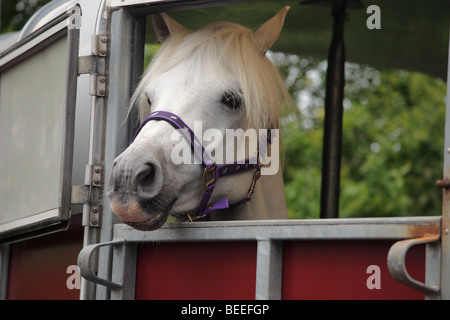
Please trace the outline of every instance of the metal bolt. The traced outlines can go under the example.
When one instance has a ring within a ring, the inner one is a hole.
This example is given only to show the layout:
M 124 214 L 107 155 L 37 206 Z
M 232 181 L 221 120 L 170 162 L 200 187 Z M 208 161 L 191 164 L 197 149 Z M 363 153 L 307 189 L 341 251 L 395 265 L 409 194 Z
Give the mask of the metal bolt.
M 108 40 L 104 37 L 102 37 L 101 40 L 102 43 L 106 43 L 107 41 Z
M 100 173 L 101 172 L 101 168 L 97 167 L 95 169 L 95 173 Z
M 102 77 L 99 79 L 100 83 L 105 83 L 105 78 Z
M 91 221 L 91 222 L 93 225 L 97 225 L 98 224 L 98 220 L 95 218 L 94 217 Z
M 99 91 L 100 95 L 104 95 L 105 93 L 105 91 L 103 90 L 101 90 Z
M 94 181 L 95 184 L 100 184 L 100 179 L 99 178 L 95 178 Z
M 437 180 L 436 183 L 436 187 L 441 188 L 446 188 L 444 189 L 450 188 L 450 181 L 448 180 Z
M 93 213 L 98 213 L 99 211 L 98 207 L 93 207 L 92 210 Z

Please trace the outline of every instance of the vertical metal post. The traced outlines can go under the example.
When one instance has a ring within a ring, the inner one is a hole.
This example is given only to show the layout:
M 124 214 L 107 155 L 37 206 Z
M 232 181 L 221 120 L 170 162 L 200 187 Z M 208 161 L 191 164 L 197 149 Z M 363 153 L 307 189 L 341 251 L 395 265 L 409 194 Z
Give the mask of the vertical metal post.
M 441 298 L 446 300 L 450 298 L 450 237 L 449 233 L 450 227 L 450 188 L 443 188 L 442 228 L 441 243 L 442 252 L 441 259 Z M 448 64 L 447 79 L 447 87 L 446 108 L 445 131 L 444 158 L 444 164 L 443 177 L 444 181 L 450 181 L 450 36 L 449 38 Z
M 257 262 L 256 279 L 255 300 L 281 300 L 282 284 L 282 257 L 283 253 L 282 250 L 283 246 L 281 241 L 276 241 L 268 239 L 258 240 L 257 245 Z
M 104 143 L 106 108 L 106 96 L 97 96 L 96 93 L 92 92 L 90 111 L 89 149 L 88 154 L 88 168 L 96 166 L 103 169 L 104 155 Z M 96 205 L 99 217 L 102 217 L 101 195 L 104 183 L 104 177 L 97 187 L 91 187 L 89 192 L 90 196 L 89 203 L 85 203 L 83 207 L 83 220 L 82 224 L 84 228 L 83 247 L 88 245 L 98 243 L 100 234 L 99 226 L 103 223 L 98 221 L 96 226 L 91 226 L 91 212 Z M 90 300 L 95 298 L 97 285 L 82 279 L 81 283 L 80 300 Z M 106 65 L 106 55 L 98 58 L 97 67 L 97 73 L 103 76 L 107 74 Z M 106 18 L 98 19 L 95 34 L 102 35 L 106 34 Z M 85 185 L 91 185 L 90 173 L 86 178 Z M 94 43 L 91 43 L 92 47 L 92 53 L 96 52 L 97 48 Z M 105 9 L 104 4 L 99 8 L 99 12 L 104 12 Z M 97 266 L 97 252 L 93 264 Z M 92 41 L 95 41 L 93 36 Z
M 425 282 L 427 286 L 440 288 L 441 278 L 440 280 L 441 272 L 441 264 L 440 266 L 441 258 L 441 246 L 439 241 L 426 244 L 426 249 Z M 431 300 L 440 300 L 440 292 L 436 293 L 426 294 L 424 299 Z
M 9 277 L 9 271 L 10 253 L 11 244 L 6 244 L 1 246 L 0 247 L 0 300 L 7 300 L 8 285 Z
M 346 12 L 346 0 L 334 0 L 332 3 L 332 15 L 334 20 L 333 27 L 333 35 L 329 50 L 326 83 L 325 114 L 322 167 L 321 206 L 320 218 L 337 218 L 339 214 L 340 165 L 341 161 L 342 130 L 343 106 L 345 75 L 344 65 L 345 61 L 345 50 L 343 36 L 344 27 Z
M 66 92 L 65 103 L 66 107 L 64 133 L 64 144 L 66 149 L 63 160 L 64 164 L 64 171 L 61 177 L 61 186 L 62 186 L 60 202 L 61 206 L 65 204 L 64 212 L 61 212 L 61 220 L 68 220 L 70 217 L 70 209 L 72 182 L 73 155 L 75 135 L 75 119 L 77 94 L 78 74 L 78 61 L 81 21 L 81 10 L 78 4 L 67 10 L 70 15 L 67 21 L 67 49 L 66 84 Z
M 127 117 L 129 99 L 142 72 L 145 28 L 145 16 L 134 16 L 127 7 L 111 13 L 108 30 L 110 45 L 110 54 L 106 62 L 109 75 L 108 97 L 107 105 L 104 151 L 105 182 L 108 178 L 114 160 L 129 144 L 130 132 L 134 132 L 135 128 L 133 123 Z M 111 210 L 109 204 L 109 200 L 106 194 L 103 194 L 103 211 L 100 242 L 110 241 L 113 237 L 113 225 L 119 221 Z M 98 264 L 99 276 L 105 279 L 110 279 L 112 275 L 112 265 L 113 253 L 111 248 L 102 248 L 99 252 L 99 260 Z M 102 300 L 111 298 L 109 290 L 102 286 L 97 286 L 96 298 Z
M 111 290 L 111 300 L 135 300 L 136 267 L 137 257 L 137 243 L 126 243 L 121 246 L 114 246 L 113 251 L 113 261 L 112 280 L 113 282 L 122 284 L 121 288 Z

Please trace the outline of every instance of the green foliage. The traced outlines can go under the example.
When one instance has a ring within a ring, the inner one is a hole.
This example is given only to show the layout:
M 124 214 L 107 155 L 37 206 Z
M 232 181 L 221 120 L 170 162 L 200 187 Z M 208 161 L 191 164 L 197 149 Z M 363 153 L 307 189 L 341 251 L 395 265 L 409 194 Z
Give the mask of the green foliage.
M 6 0 L 0 1 L 1 6 L 0 29 L 0 33 L 4 33 L 21 30 L 29 18 L 40 8 L 51 0 Z
M 393 70 L 376 70 L 372 68 L 353 64 L 346 64 L 347 83 L 345 92 L 340 204 L 340 217 L 437 215 L 441 214 L 441 191 L 434 186 L 434 182 L 442 176 L 442 154 L 444 139 L 445 100 L 446 84 L 440 80 L 422 74 Z M 302 72 L 296 80 L 288 84 L 296 100 L 307 104 L 300 107 L 302 111 L 300 126 L 298 121 L 290 121 L 283 127 L 283 135 L 287 165 L 284 169 L 285 191 L 290 218 L 319 218 L 320 207 L 321 162 L 323 131 L 323 104 L 325 67 L 308 59 L 304 64 L 306 72 Z M 295 72 L 299 65 L 288 63 L 292 58 L 279 54 L 275 58 L 275 62 L 286 70 L 295 69 L 284 73 L 289 79 L 289 73 Z M 308 99 L 297 98 L 307 89 L 310 93 Z
M 157 51 L 160 47 L 160 44 L 145 44 L 144 51 L 144 60 L 143 64 L 144 66 L 144 70 L 146 69 L 155 55 Z

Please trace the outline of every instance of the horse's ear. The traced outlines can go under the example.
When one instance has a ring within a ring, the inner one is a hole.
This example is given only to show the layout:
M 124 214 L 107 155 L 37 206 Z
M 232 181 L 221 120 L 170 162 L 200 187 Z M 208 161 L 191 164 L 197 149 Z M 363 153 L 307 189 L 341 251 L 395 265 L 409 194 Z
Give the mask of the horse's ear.
M 277 12 L 274 17 L 273 17 L 267 21 L 253 33 L 255 44 L 260 53 L 264 55 L 269 48 L 273 45 L 278 38 L 281 32 L 284 23 L 285 17 L 291 6 L 286 6 Z
M 160 13 L 152 15 L 152 22 L 153 28 L 158 39 L 162 43 L 167 40 L 170 36 L 180 32 L 185 33 L 189 31 L 176 21 L 164 13 Z

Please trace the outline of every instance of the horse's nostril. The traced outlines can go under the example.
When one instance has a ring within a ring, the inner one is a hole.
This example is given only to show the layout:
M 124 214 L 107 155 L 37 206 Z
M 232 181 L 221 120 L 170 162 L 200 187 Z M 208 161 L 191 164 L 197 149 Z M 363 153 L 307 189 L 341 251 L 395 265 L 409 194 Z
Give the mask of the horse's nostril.
M 157 166 L 151 163 L 145 163 L 140 170 L 137 170 L 135 174 L 135 181 L 137 188 L 138 193 L 140 197 L 146 198 L 150 198 L 159 192 L 160 184 L 157 178 L 158 172 Z
M 138 182 L 141 185 L 150 185 L 153 183 L 155 175 L 155 170 L 153 165 L 149 163 L 148 163 L 144 166 L 148 167 L 142 172 L 141 171 L 141 176 Z

